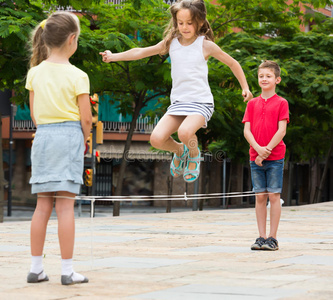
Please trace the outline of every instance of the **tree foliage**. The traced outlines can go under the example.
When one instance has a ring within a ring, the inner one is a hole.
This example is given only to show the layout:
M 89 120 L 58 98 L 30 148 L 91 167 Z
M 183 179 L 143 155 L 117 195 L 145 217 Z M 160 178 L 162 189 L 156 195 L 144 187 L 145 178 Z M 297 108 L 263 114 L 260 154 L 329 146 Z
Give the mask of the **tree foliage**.
M 244 33 L 230 34 L 219 41 L 220 45 L 229 53 L 242 64 L 254 95 L 258 96 L 260 91 L 257 81 L 257 69 L 260 63 L 266 59 L 278 61 L 282 70 L 282 81 L 277 87 L 277 93 L 289 101 L 291 122 L 288 126 L 287 135 L 285 139 L 289 153 L 293 153 L 293 160 L 298 161 L 312 157 L 325 155 L 333 138 L 332 128 L 333 114 L 333 64 L 332 60 L 333 54 L 333 36 L 320 32 L 303 33 L 299 32 L 287 40 L 283 37 L 268 39 L 257 38 Z M 242 159 L 239 148 L 244 149 L 245 145 L 234 136 L 236 132 L 242 135 L 243 126 L 240 122 L 243 116 L 245 105 L 241 105 L 241 100 L 235 103 L 230 99 L 236 99 L 230 90 L 222 91 L 216 91 L 223 86 L 233 85 L 234 79 L 223 75 L 220 79 L 216 76 L 224 72 L 214 70 L 211 79 L 214 83 L 212 88 L 215 93 L 220 93 L 221 97 L 217 96 L 218 100 L 216 112 L 213 118 L 211 130 L 215 132 L 211 135 L 217 137 L 216 127 L 219 122 L 222 126 L 219 138 L 232 157 Z M 212 69 L 216 68 L 216 64 L 212 62 Z M 222 119 L 228 120 L 226 124 Z M 224 132 L 232 133 L 231 135 Z
M 167 56 L 156 56 L 136 61 L 128 62 L 117 62 L 106 64 L 102 62 L 99 52 L 108 49 L 114 52 L 119 52 L 127 50 L 134 47 L 146 47 L 157 43 L 162 40 L 163 30 L 165 23 L 167 6 L 159 1 L 155 1 L 155 5 L 147 6 L 142 5 L 139 11 L 130 3 L 122 4 L 121 9 L 116 5 L 100 5 L 90 8 L 89 12 L 85 12 L 85 19 L 90 22 L 83 21 L 80 48 L 75 57 L 78 65 L 82 64 L 82 68 L 92 75 L 92 91 L 112 94 L 114 100 L 120 100 L 120 110 L 124 115 L 133 113 L 133 107 L 141 102 L 140 106 L 144 106 L 153 96 L 149 91 L 154 91 L 154 95 L 166 96 L 169 93 L 171 81 L 170 76 L 170 65 L 167 60 Z M 84 61 L 80 60 L 82 56 L 86 57 Z M 97 14 L 98 18 L 93 18 Z M 94 27 L 93 31 L 89 28 Z
M 250 1 L 236 0 L 217 0 L 215 4 L 206 2 L 209 17 L 214 33 L 220 37 L 226 34 L 233 32 L 236 28 L 248 33 L 260 36 L 289 36 L 294 33 L 299 31 L 300 26 L 310 22 L 321 24 L 325 17 L 321 14 L 313 11 L 311 8 L 325 7 L 325 5 L 331 5 L 331 0 L 309 0 L 293 1 L 277 0 L 273 1 L 269 0 L 254 0 Z
M 302 9 L 308 6 L 321 7 L 332 4 L 329 0 L 310 0 L 294 1 L 290 4 L 283 0 L 244 1 L 236 0 L 217 0 L 214 4 L 207 1 L 208 18 L 212 26 L 218 45 L 241 63 L 254 96 L 260 93 L 257 83 L 257 67 L 263 59 L 273 59 L 278 61 L 282 68 L 282 82 L 278 88 L 278 93 L 290 102 L 291 120 L 285 140 L 288 144 L 288 148 L 297 160 L 305 159 L 314 155 L 320 155 L 327 150 L 327 140 L 332 138 L 332 37 L 328 35 L 333 30 L 332 20 L 326 20 L 322 14 Z M 119 5 L 105 5 L 104 1 L 92 0 L 62 0 L 56 1 L 0 0 L 0 89 L 8 88 L 16 91 L 16 103 L 20 104 L 28 101 L 28 95 L 24 88 L 25 78 L 28 68 L 28 51 L 27 44 L 31 30 L 51 12 L 57 5 L 72 6 L 80 11 L 81 31 L 78 50 L 70 61 L 88 73 L 91 83 L 91 92 L 100 92 L 112 94 L 114 100 L 121 100 L 119 110 L 124 114 L 133 114 L 135 106 L 142 107 L 151 99 L 150 90 L 161 96 L 161 101 L 166 107 L 171 86 L 170 67 L 167 56 L 157 56 L 137 61 L 106 64 L 102 63 L 99 52 L 108 49 L 116 53 L 135 47 L 143 47 L 153 45 L 161 40 L 164 28 L 169 19 L 168 6 L 160 0 L 133 0 L 124 2 Z M 209 59 L 209 80 L 215 100 L 215 112 L 207 130 L 199 131 L 199 137 L 205 146 L 215 141 L 234 159 L 246 160 L 248 146 L 243 136 L 241 120 L 246 106 L 243 102 L 238 83 L 229 68 L 214 59 Z M 309 33 L 300 33 L 300 26 L 309 21 L 319 24 Z M 234 33 L 234 28 L 241 28 L 243 33 Z
M 40 21 L 44 19 L 46 15 L 44 14 L 41 4 L 29 3 L 29 1 L 17 0 L 19 1 L 6 1 L 0 0 L 0 72 L 0 89 L 14 89 L 20 91 L 24 85 L 24 77 L 27 71 L 28 60 L 27 49 L 27 43 L 32 26 L 36 25 Z

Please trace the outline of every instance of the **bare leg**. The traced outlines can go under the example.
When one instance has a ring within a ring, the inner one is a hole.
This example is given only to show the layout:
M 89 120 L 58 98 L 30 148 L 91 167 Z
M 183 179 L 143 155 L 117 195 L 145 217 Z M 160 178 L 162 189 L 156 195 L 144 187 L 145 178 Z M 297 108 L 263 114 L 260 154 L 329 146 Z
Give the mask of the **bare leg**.
M 35 211 L 32 218 L 30 231 L 31 259 L 31 264 L 30 271 L 27 277 L 27 283 L 33 283 L 47 281 L 49 280 L 48 277 L 44 271 L 43 264 L 43 251 L 45 240 L 48 222 L 53 209 L 54 193 L 38 193 L 37 203 Z
M 183 144 L 175 141 L 170 135 L 177 131 L 180 125 L 186 117 L 184 116 L 178 116 L 164 115 L 154 129 L 151 135 L 150 140 L 152 146 L 158 149 L 169 151 L 174 153 L 180 157 L 183 153 L 184 149 Z M 178 167 L 180 160 L 174 160 L 175 167 Z M 174 177 L 178 177 L 177 175 Z
M 56 195 L 60 197 L 56 199 L 56 205 L 55 205 L 58 221 L 58 235 L 62 259 L 71 259 L 73 256 L 74 243 L 75 233 L 74 206 L 74 199 L 69 199 L 65 197 L 70 197 L 74 198 L 76 196 L 71 193 L 62 191 L 64 192 L 58 192 Z M 63 196 L 64 198 L 60 198 Z
M 169 151 L 174 153 L 179 156 L 183 153 L 183 149 L 182 144 L 175 141 L 171 136 L 175 132 L 176 132 L 181 124 L 185 118 L 185 116 L 180 116 L 164 115 L 154 129 L 151 135 L 150 140 L 152 146 L 158 149 Z
M 257 222 L 259 232 L 259 236 L 262 237 L 266 239 L 266 231 L 267 211 L 267 206 L 266 208 L 267 202 L 267 198 L 268 198 L 267 194 L 262 193 L 258 193 L 257 195 L 256 193 L 256 203 L 255 207 Z
M 281 215 L 281 211 L 280 194 L 278 193 L 273 193 L 275 194 L 270 194 L 269 197 L 271 207 L 270 208 L 270 232 L 269 237 L 274 237 L 276 240 L 278 227 Z
M 64 285 L 68 285 L 78 283 L 84 283 L 88 282 L 88 278 L 78 273 L 74 272 L 72 259 L 73 255 L 75 234 L 74 201 L 76 200 L 68 198 L 73 198 L 76 196 L 74 194 L 67 192 L 62 191 L 57 193 L 58 198 L 56 200 L 56 211 L 58 219 L 58 234 L 61 253 L 62 261 L 61 259 L 62 270 L 61 283 Z
M 189 156 L 192 157 L 196 157 L 199 155 L 198 144 L 196 133 L 205 123 L 205 118 L 201 115 L 190 115 L 185 118 L 185 119 L 179 127 L 178 132 L 178 136 L 181 141 L 188 147 L 189 151 Z M 196 163 L 189 163 L 189 169 L 192 170 L 196 168 Z M 186 178 L 189 179 L 193 176 L 187 174 Z
M 47 226 L 49 219 L 53 209 L 53 204 L 54 200 L 53 195 L 55 193 L 39 193 L 38 196 L 36 208 L 32 218 L 31 225 L 30 233 L 31 255 L 34 256 L 40 256 L 43 254 L 43 250 L 45 241 Z

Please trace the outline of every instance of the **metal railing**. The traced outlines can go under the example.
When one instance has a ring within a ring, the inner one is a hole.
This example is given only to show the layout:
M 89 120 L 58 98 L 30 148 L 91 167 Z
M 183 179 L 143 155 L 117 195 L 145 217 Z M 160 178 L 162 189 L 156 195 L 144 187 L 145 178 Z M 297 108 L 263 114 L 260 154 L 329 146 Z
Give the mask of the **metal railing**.
M 150 134 L 153 130 L 157 123 L 158 123 L 159 119 L 156 115 L 153 122 L 150 122 L 150 118 L 146 116 L 147 117 L 143 117 L 143 115 L 140 115 L 137 120 L 136 123 L 136 127 L 134 131 L 136 133 L 141 133 Z M 130 122 L 119 122 L 103 121 L 103 131 L 106 132 L 128 132 L 130 128 Z
M 36 128 L 33 122 L 34 121 L 28 120 L 14 120 L 13 125 L 13 130 L 16 131 L 32 131 L 36 130 Z
M 110 3 L 115 4 L 121 4 L 119 3 L 123 2 L 123 0 L 106 0 L 105 3 L 108 4 Z
M 136 133 L 143 133 L 147 134 L 151 133 L 158 122 L 160 120 L 156 115 L 153 121 L 154 122 L 150 122 L 150 117 L 146 116 L 140 115 L 136 122 L 136 127 L 134 131 Z M 130 128 L 130 122 L 119 122 L 103 121 L 103 132 L 128 132 Z M 14 120 L 13 129 L 15 131 L 32 131 L 36 130 L 34 123 L 30 120 Z
M 165 3 L 169 5 L 175 4 L 174 3 L 178 0 L 164 0 Z

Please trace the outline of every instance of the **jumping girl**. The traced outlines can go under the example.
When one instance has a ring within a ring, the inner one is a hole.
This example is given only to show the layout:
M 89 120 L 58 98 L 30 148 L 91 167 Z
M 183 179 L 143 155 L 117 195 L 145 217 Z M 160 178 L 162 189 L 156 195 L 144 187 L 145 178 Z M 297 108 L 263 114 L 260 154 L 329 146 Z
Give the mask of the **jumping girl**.
M 203 0 L 182 0 L 177 2 L 170 7 L 172 17 L 164 35 L 164 39 L 156 45 L 144 48 L 135 48 L 119 53 L 112 53 L 108 50 L 100 53 L 104 62 L 127 61 L 142 59 L 153 55 L 169 53 L 171 61 L 172 88 L 170 98 L 171 104 L 166 112 L 152 132 L 150 140 L 153 147 L 168 151 L 175 153 L 170 166 L 172 176 L 177 177 L 183 174 L 185 182 L 193 182 L 198 179 L 200 172 L 200 165 L 201 155 L 198 144 L 196 133 L 201 127 L 206 127 L 214 111 L 214 100 L 208 82 L 208 70 L 207 61 L 210 55 L 228 66 L 241 84 L 244 101 L 250 100 L 252 96 L 242 69 L 238 62 L 219 48 L 214 42 L 213 32 L 206 18 L 206 8 Z M 174 140 L 171 135 L 177 131 L 181 144 Z

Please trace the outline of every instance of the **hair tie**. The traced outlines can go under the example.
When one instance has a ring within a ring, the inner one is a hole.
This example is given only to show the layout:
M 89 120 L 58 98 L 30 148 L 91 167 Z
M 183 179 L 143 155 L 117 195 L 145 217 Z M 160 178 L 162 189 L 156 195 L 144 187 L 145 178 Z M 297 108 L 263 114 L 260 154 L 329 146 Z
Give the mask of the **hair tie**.
M 40 27 L 43 29 L 44 29 L 47 19 L 45 19 L 40 23 Z

